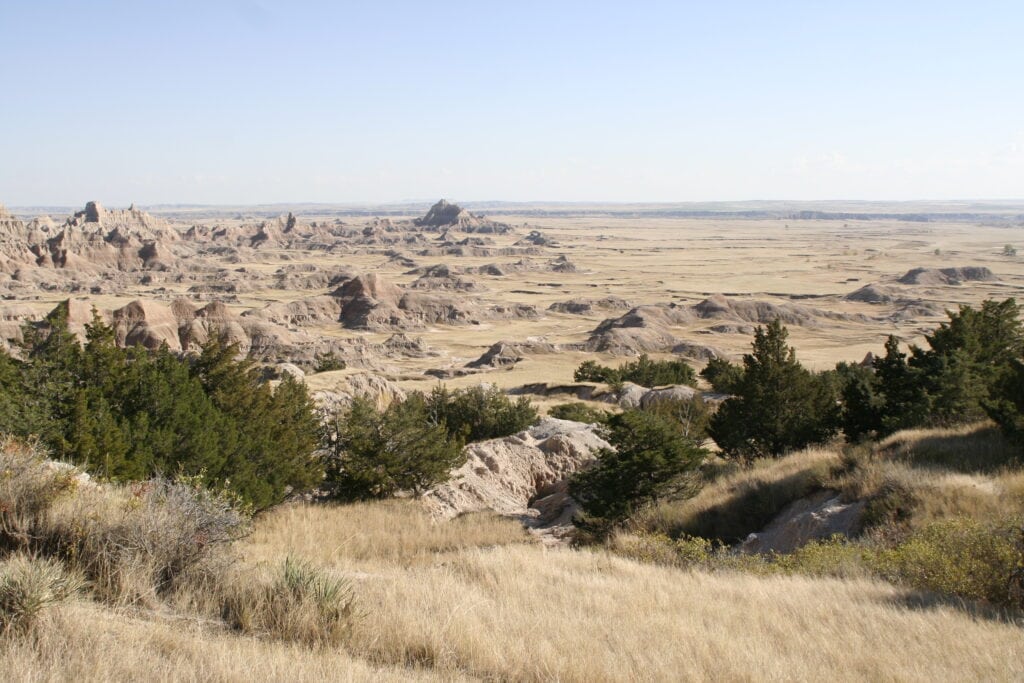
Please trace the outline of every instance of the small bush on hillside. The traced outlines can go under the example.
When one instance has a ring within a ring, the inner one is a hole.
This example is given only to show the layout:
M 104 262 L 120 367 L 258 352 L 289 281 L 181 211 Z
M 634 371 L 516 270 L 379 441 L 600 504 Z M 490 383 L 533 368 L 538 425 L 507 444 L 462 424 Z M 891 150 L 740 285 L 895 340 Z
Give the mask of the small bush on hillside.
M 609 413 L 603 410 L 592 407 L 582 402 L 573 402 L 569 403 L 565 403 L 554 406 L 548 411 L 550 417 L 589 424 L 602 422 L 609 417 Z
M 934 523 L 912 534 L 894 548 L 881 551 L 870 561 L 875 571 L 892 581 L 940 594 L 1006 606 L 1014 604 L 1010 580 L 1022 559 L 1015 540 L 1020 527 L 1013 525 L 989 525 L 968 518 L 960 517 Z
M 666 399 L 649 403 L 643 410 L 656 415 L 678 426 L 683 436 L 701 442 L 706 438 L 711 417 L 711 413 L 703 399 L 699 395 L 688 399 Z
M 625 521 L 640 505 L 656 501 L 663 496 L 692 491 L 695 478 L 687 476 L 698 469 L 706 453 L 695 440 L 684 436 L 674 424 L 654 414 L 632 410 L 608 419 L 607 439 L 613 448 L 598 450 L 596 462 L 589 468 L 575 474 L 570 480 L 569 491 L 587 516 L 581 523 L 597 531 Z
M 327 646 L 340 644 L 349 633 L 357 617 L 353 587 L 348 581 L 288 557 L 270 579 L 255 580 L 249 575 L 240 576 L 237 584 L 230 589 L 223 601 L 222 616 L 231 627 L 247 633 L 265 634 L 278 639 L 303 643 L 312 646 Z
M 727 360 L 716 357 L 710 359 L 704 369 L 700 372 L 700 376 L 707 380 L 716 392 L 728 394 L 735 393 L 740 385 L 743 374 L 743 367 L 732 363 Z
M 414 392 L 405 401 L 396 401 L 383 411 L 378 411 L 374 403 L 366 398 L 356 398 L 348 409 L 334 419 L 333 452 L 324 484 L 335 497 L 345 500 L 356 500 L 391 497 L 402 490 L 418 496 L 431 486 L 447 478 L 451 470 L 465 462 L 461 438 L 451 436 L 446 424 L 433 422 L 425 396 Z
M 639 561 L 687 569 L 698 568 L 711 568 L 715 553 L 720 551 L 720 547 L 711 541 L 700 537 L 683 536 L 673 539 L 664 534 L 654 533 L 624 533 L 620 532 L 610 535 L 607 545 L 614 553 Z
M 148 602 L 171 592 L 184 582 L 203 572 L 218 573 L 228 559 L 224 553 L 229 543 L 248 533 L 248 516 L 236 508 L 236 500 L 230 496 L 197 487 L 193 482 L 156 479 L 122 488 L 98 488 L 81 491 L 73 500 L 53 510 L 45 526 L 46 534 L 40 541 L 42 550 L 53 553 L 87 577 L 98 596 L 112 602 Z
M 658 361 L 650 359 L 646 354 L 642 354 L 636 361 L 628 362 L 616 368 L 600 365 L 594 361 L 585 361 L 576 370 L 574 374 L 575 381 L 601 382 L 612 385 L 630 382 L 646 387 L 682 384 L 692 386 L 696 385 L 696 372 L 689 364 L 681 360 L 670 360 Z
M 40 448 L 11 437 L 0 438 L 0 547 L 8 551 L 29 549 L 42 532 L 42 525 L 51 506 L 63 495 L 76 489 L 76 472 L 71 468 L 48 462 Z
M 0 630 L 4 635 L 15 634 L 24 634 L 30 631 L 47 611 L 59 606 L 84 588 L 81 580 L 69 573 L 58 563 L 48 559 L 31 559 L 25 556 L 18 555 L 4 561 L 0 568 Z
M 452 391 L 443 386 L 436 387 L 426 399 L 426 409 L 431 424 L 445 426 L 451 436 L 471 442 L 508 436 L 528 428 L 538 420 L 538 413 L 527 397 L 523 397 L 513 400 L 497 387 L 479 385 L 474 387 Z
M 345 360 L 337 356 L 333 352 L 322 356 L 318 356 L 315 361 L 314 371 L 317 373 L 342 370 L 347 367 Z

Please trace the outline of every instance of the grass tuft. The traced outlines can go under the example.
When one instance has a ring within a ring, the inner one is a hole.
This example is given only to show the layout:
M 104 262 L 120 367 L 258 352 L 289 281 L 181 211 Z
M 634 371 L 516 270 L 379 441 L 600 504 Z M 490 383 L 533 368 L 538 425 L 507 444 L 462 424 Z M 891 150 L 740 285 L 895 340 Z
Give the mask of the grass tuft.
M 15 555 L 0 565 L 0 628 L 4 635 L 16 634 L 22 635 L 33 630 L 40 619 L 46 612 L 62 604 L 81 590 L 84 584 L 78 577 L 65 571 L 60 563 L 46 559 L 32 559 L 22 555 Z

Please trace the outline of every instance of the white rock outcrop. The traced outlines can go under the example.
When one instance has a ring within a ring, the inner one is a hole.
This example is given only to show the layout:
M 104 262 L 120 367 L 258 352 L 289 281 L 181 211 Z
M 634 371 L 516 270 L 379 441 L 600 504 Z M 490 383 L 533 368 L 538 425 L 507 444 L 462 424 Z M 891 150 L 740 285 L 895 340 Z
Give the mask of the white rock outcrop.
M 449 481 L 434 487 L 424 495 L 424 502 L 438 517 L 449 518 L 468 512 L 491 510 L 502 514 L 523 516 L 528 526 L 536 527 L 570 523 L 575 504 L 566 494 L 567 480 L 572 474 L 592 461 L 596 449 L 610 447 L 596 432 L 596 426 L 544 417 L 538 424 L 520 433 L 507 437 L 469 444 L 466 448 L 467 462 L 453 472 Z

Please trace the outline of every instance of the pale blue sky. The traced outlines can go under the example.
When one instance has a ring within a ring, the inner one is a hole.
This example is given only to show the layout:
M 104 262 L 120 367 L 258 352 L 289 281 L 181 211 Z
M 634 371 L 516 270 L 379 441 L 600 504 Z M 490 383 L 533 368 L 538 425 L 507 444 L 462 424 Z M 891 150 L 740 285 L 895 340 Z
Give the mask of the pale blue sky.
M 672 201 L 756 199 L 927 199 L 1024 197 L 1024 3 L 915 1 L 577 2 L 555 0 L 504 2 L 280 2 L 248 0 L 192 2 L 0 0 L 0 201 L 10 205 L 166 203 L 369 202 L 448 197 L 464 200 Z

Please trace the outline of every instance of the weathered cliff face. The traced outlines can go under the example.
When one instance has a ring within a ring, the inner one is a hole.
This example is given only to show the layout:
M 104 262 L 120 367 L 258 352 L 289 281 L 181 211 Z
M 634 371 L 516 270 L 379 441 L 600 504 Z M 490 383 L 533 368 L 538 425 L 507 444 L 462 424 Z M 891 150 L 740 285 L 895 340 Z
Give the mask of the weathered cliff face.
M 529 527 L 544 529 L 556 537 L 569 533 L 575 504 L 566 492 L 568 477 L 594 460 L 594 451 L 610 446 L 596 432 L 596 426 L 545 417 L 535 426 L 512 436 L 470 444 L 466 446 L 467 463 L 452 472 L 450 480 L 433 488 L 424 495 L 423 501 L 438 517 L 449 518 L 468 512 L 490 510 L 503 514 L 521 516 Z

